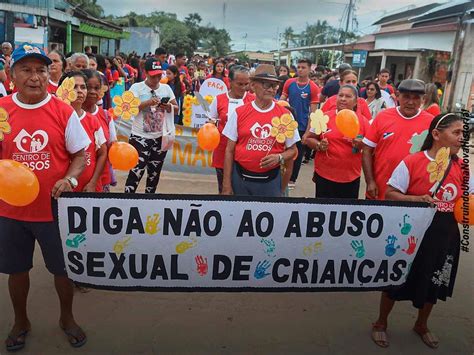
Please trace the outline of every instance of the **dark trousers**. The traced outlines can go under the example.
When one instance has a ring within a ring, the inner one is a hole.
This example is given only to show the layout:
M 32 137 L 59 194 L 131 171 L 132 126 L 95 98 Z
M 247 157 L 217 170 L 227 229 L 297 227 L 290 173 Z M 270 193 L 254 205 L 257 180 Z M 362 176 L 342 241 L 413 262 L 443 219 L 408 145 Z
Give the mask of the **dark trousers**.
M 155 193 L 157 188 L 161 172 L 167 151 L 161 151 L 162 138 L 152 139 L 147 139 L 139 136 L 131 135 L 129 141 L 130 144 L 136 148 L 139 154 L 139 160 L 137 166 L 130 171 L 125 186 L 125 193 L 133 193 L 135 192 L 146 169 L 147 170 L 146 193 Z
M 360 183 L 360 177 L 351 182 L 347 183 L 341 183 L 332 181 L 324 178 L 315 173 L 314 174 L 314 178 L 315 186 L 316 190 L 315 195 L 316 198 L 345 198 L 356 199 L 358 198 Z
M 307 146 L 303 145 L 301 141 L 300 141 L 296 143 L 296 144 L 298 151 L 298 155 L 295 161 L 294 160 L 293 171 L 290 180 L 290 181 L 295 182 L 296 182 L 299 174 L 300 166 L 301 168 L 301 163 L 304 157 Z M 303 137 L 305 131 L 299 131 L 300 137 Z
M 222 168 L 215 168 L 216 171 L 216 175 L 218 183 L 218 190 L 219 194 L 222 193 L 223 183 L 223 179 L 224 173 Z

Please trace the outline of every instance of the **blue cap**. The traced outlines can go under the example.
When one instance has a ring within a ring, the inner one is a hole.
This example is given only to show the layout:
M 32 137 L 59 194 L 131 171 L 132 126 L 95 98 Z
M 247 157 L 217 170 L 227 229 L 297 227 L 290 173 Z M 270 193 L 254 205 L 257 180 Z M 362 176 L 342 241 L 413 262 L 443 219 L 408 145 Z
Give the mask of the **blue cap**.
M 44 51 L 40 48 L 32 44 L 25 42 L 18 47 L 14 50 L 11 56 L 10 67 L 12 67 L 19 61 L 25 58 L 32 57 L 37 58 L 44 61 L 49 66 L 52 62 L 48 57 Z

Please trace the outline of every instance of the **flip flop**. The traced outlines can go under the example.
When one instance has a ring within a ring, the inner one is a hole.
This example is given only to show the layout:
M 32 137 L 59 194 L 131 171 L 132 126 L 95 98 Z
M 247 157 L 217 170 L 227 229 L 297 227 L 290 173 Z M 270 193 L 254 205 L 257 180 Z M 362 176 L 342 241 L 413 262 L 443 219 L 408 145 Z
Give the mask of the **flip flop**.
M 374 322 L 372 329 L 371 337 L 375 344 L 383 348 L 387 348 L 389 345 L 386 329 L 386 327 L 382 325 L 375 323 Z
M 435 349 L 439 347 L 439 339 L 432 333 L 428 330 L 424 332 L 419 330 L 415 328 L 412 328 L 414 332 L 419 335 L 423 342 L 429 347 L 433 349 Z
M 82 347 L 87 341 L 87 337 L 84 332 L 80 327 L 76 327 L 71 329 L 66 329 L 61 327 L 64 333 L 68 338 L 69 343 L 72 347 L 77 348 Z M 84 335 L 84 337 L 80 342 L 79 340 L 81 337 L 81 335 Z
M 17 351 L 22 349 L 25 347 L 26 343 L 25 338 L 29 331 L 28 330 L 24 330 L 19 333 L 15 336 L 11 334 L 8 335 L 7 340 L 11 340 L 13 344 L 14 345 L 9 345 L 5 344 L 6 346 L 6 350 L 9 352 Z M 24 339 L 19 341 L 19 338 L 23 338 Z

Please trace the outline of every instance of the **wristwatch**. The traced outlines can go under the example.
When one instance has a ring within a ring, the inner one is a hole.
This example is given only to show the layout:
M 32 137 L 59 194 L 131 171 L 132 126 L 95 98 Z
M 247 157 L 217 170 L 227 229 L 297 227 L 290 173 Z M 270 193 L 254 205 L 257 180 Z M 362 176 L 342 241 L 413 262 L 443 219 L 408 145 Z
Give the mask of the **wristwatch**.
M 78 186 L 78 182 L 76 178 L 72 177 L 65 177 L 65 178 L 70 184 L 72 188 L 73 189 L 74 189 Z
M 284 165 L 285 163 L 285 161 L 281 153 L 280 155 L 279 153 L 278 158 L 279 156 L 279 161 L 280 165 Z

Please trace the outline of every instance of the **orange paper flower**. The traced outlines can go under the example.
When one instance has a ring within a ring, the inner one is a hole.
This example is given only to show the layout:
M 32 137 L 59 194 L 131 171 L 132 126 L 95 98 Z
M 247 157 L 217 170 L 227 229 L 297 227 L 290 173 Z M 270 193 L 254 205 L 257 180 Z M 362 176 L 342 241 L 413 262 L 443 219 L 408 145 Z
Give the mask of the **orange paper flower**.
M 74 89 L 75 85 L 75 81 L 74 77 L 69 77 L 71 78 L 66 78 L 59 87 L 56 92 L 56 96 L 65 103 L 70 104 L 76 100 L 77 98 L 77 93 Z
M 328 116 L 324 114 L 322 110 L 319 109 L 314 112 L 310 114 L 310 123 L 311 127 L 316 135 L 319 135 L 327 131 L 327 124 L 329 120 Z
M 114 108 L 114 113 L 116 116 L 120 116 L 125 120 L 129 120 L 133 116 L 138 115 L 139 111 L 138 107 L 140 104 L 140 100 L 135 97 L 133 93 L 129 91 L 125 91 L 121 96 L 114 96 L 113 102 L 116 106 Z
M 294 131 L 298 128 L 298 123 L 292 118 L 290 114 L 284 114 L 280 117 L 276 117 L 272 118 L 272 127 L 270 133 L 271 136 L 276 138 L 277 143 L 284 143 L 287 138 L 292 138 L 294 135 Z
M 450 151 L 450 147 L 441 147 L 436 154 L 435 160 L 430 162 L 427 167 L 427 172 L 429 173 L 429 177 L 430 183 L 439 182 L 441 181 L 444 175 L 448 165 L 449 161 Z
M 192 121 L 190 117 L 184 117 L 183 120 L 183 125 L 189 127 L 191 125 Z
M 4 137 L 4 134 L 9 134 L 11 131 L 11 127 L 8 121 L 9 116 L 7 111 L 3 108 L 0 107 L 0 141 L 3 141 Z

